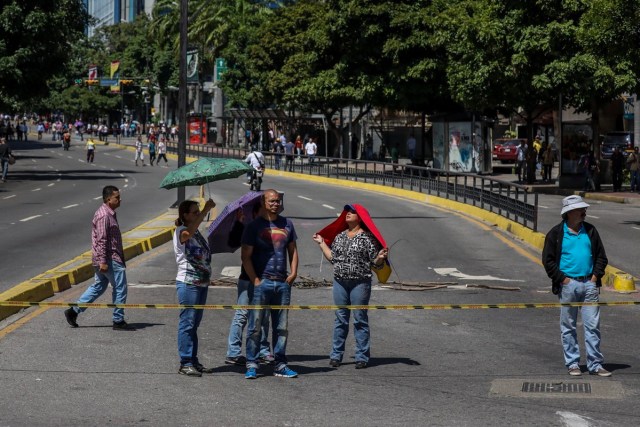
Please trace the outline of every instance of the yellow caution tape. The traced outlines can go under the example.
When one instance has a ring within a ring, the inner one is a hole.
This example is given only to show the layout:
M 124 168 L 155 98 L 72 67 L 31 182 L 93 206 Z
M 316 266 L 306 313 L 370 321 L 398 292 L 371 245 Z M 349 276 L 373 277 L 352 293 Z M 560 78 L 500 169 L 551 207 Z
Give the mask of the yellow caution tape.
M 0 301 L 0 306 L 21 307 L 65 307 L 98 308 L 149 309 L 183 309 L 188 308 L 208 310 L 238 310 L 269 309 L 278 310 L 282 309 L 293 310 L 332 310 L 341 309 L 356 310 L 360 309 L 375 310 L 440 310 L 461 309 L 465 310 L 484 309 L 519 309 L 600 306 L 623 306 L 640 305 L 640 301 L 598 302 L 548 303 L 509 303 L 487 304 L 439 304 L 417 305 L 289 305 L 285 306 L 279 305 L 192 305 L 170 304 L 124 304 L 90 303 L 46 302 L 11 301 Z

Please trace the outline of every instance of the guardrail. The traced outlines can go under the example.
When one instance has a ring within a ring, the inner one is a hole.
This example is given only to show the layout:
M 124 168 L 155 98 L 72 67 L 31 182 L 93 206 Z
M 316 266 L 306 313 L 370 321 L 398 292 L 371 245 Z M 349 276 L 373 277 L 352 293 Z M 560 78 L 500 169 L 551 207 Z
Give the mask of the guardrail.
M 481 175 L 448 171 L 412 165 L 362 160 L 351 160 L 327 157 L 320 157 L 294 156 L 293 162 L 287 163 L 285 154 L 263 152 L 267 168 L 286 170 L 298 173 L 342 179 L 347 179 L 415 191 L 471 205 L 497 214 L 533 230 L 537 232 L 538 214 L 538 194 L 529 193 L 527 187 Z M 250 151 L 240 148 L 223 148 L 210 145 L 196 145 L 188 144 L 187 155 L 197 157 L 222 157 L 244 159 Z M 167 149 L 172 152 L 177 152 L 177 143 L 167 143 Z

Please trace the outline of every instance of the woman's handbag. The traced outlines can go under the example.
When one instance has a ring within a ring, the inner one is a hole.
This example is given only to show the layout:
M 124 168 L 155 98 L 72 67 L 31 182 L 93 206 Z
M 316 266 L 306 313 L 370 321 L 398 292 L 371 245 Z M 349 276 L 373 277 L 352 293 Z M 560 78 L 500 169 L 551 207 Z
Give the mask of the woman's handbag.
M 8 158 L 8 162 L 10 166 L 11 165 L 15 164 L 16 159 L 15 158 L 12 154 L 9 154 Z

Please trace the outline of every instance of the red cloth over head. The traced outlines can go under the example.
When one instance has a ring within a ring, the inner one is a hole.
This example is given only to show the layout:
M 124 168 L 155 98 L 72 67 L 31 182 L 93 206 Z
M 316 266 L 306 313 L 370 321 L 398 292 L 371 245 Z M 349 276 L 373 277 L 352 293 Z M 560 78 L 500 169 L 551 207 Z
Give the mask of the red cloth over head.
M 348 228 L 346 221 L 347 210 L 343 210 L 340 216 L 333 222 L 318 232 L 316 233 L 322 236 L 326 244 L 330 247 L 333 241 L 338 234 Z M 349 206 L 353 207 L 360 219 L 362 226 L 372 233 L 381 246 L 383 248 L 387 248 L 387 244 L 371 218 L 369 212 L 362 205 L 356 204 L 350 204 Z

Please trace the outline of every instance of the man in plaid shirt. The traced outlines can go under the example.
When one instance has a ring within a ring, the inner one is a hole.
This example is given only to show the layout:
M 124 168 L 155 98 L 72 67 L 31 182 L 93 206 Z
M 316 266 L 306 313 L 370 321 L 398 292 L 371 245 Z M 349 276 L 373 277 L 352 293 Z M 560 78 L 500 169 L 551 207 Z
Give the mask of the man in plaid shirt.
M 102 193 L 103 203 L 94 215 L 92 223 L 92 261 L 95 272 L 95 282 L 82 294 L 77 303 L 92 303 L 104 293 L 110 281 L 114 289 L 113 296 L 113 304 L 125 304 L 127 296 L 127 284 L 122 239 L 115 211 L 120 206 L 121 200 L 118 188 L 114 186 L 105 186 Z M 113 312 L 113 330 L 132 330 L 135 329 L 124 320 L 124 308 L 115 308 Z M 78 327 L 76 320 L 79 313 L 84 312 L 86 308 L 73 307 L 65 310 L 66 321 L 73 327 Z

